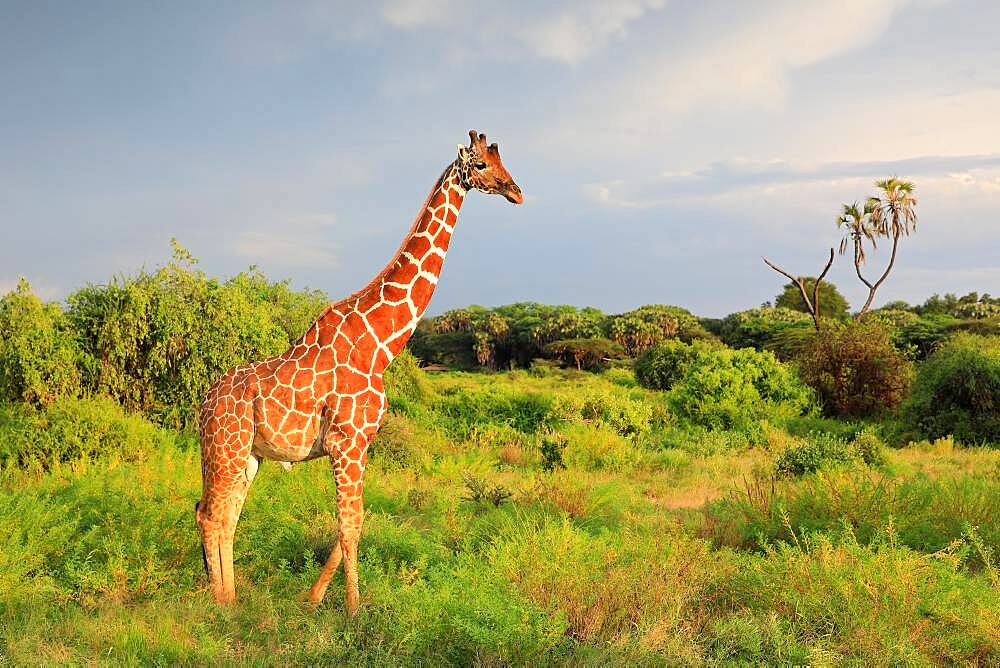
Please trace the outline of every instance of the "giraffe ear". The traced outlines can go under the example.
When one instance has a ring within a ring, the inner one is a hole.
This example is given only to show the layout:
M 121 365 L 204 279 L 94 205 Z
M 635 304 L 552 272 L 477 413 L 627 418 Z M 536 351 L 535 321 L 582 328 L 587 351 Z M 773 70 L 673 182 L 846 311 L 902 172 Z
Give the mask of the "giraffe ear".
M 468 161 L 469 155 L 468 148 L 461 144 L 457 144 L 458 153 L 458 157 L 463 161 Z

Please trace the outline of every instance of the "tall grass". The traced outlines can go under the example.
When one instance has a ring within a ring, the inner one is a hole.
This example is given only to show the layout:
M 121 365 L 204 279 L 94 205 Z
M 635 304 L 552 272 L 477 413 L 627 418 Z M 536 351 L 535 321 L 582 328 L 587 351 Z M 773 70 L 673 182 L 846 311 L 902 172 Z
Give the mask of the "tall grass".
M 68 417 L 98 412 L 73 450 L 53 448 L 0 471 L 0 655 L 10 663 L 216 664 L 479 665 L 901 664 L 1000 663 L 996 556 L 999 544 L 997 452 L 934 448 L 890 452 L 882 466 L 824 469 L 793 478 L 771 479 L 782 446 L 800 439 L 771 427 L 769 452 L 738 432 L 686 432 L 672 422 L 661 395 L 624 384 L 621 377 L 570 373 L 420 376 L 396 378 L 399 398 L 370 459 L 365 492 L 367 513 L 360 550 L 361 610 L 351 621 L 343 615 L 343 581 L 335 578 L 326 602 L 314 611 L 302 601 L 336 535 L 335 490 L 329 466 L 317 461 L 285 471 L 265 461 L 251 491 L 235 541 L 238 604 L 217 609 L 207 591 L 192 509 L 200 490 L 199 457 L 189 438 L 143 426 L 97 428 L 137 419 L 86 404 L 62 407 Z M 9 417 L 0 432 L 70 442 L 58 431 L 44 435 L 39 413 Z M 473 500 L 465 483 L 472 478 L 511 494 L 498 504 Z M 543 468 L 545 441 L 560 443 L 563 467 Z

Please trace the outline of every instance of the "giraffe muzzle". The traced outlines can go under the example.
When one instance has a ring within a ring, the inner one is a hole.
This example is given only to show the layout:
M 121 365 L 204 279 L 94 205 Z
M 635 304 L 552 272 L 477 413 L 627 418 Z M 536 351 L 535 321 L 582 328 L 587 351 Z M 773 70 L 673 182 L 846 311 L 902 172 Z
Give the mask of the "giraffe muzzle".
M 512 183 L 508 189 L 504 193 L 504 197 L 510 202 L 516 204 L 523 204 L 523 193 L 517 185 Z

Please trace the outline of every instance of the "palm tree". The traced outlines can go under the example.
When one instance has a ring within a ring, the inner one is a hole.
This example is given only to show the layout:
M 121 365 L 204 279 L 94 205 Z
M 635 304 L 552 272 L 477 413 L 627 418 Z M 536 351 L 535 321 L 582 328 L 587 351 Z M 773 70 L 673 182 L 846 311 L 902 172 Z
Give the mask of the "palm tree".
M 878 233 L 872 219 L 872 213 L 879 205 L 878 198 L 872 197 L 866 200 L 862 207 L 857 201 L 851 204 L 842 204 L 842 214 L 836 220 L 838 226 L 846 228 L 845 235 L 841 242 L 839 250 L 840 254 L 844 255 L 849 245 L 853 246 L 855 261 L 856 265 L 864 264 L 866 259 L 864 248 L 864 240 L 869 241 L 874 249 L 878 246 L 876 240 Z
M 878 289 L 888 276 L 894 266 L 900 238 L 908 235 L 916 228 L 917 218 L 913 183 L 894 176 L 883 180 L 876 181 L 875 185 L 881 192 L 878 197 L 870 197 L 862 208 L 856 203 L 843 206 L 842 213 L 837 220 L 838 226 L 845 226 L 847 231 L 839 249 L 844 254 L 849 243 L 853 246 L 856 271 L 859 278 L 869 289 L 869 296 L 856 317 L 860 318 L 868 311 Z M 892 249 L 888 265 L 880 277 L 873 283 L 864 277 L 860 266 L 865 263 L 864 241 L 868 240 L 874 248 L 879 237 L 892 238 Z

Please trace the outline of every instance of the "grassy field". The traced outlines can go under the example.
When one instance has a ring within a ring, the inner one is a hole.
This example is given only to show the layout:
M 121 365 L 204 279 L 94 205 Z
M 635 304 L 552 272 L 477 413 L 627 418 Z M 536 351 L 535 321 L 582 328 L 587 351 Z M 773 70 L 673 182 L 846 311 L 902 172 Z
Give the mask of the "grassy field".
M 287 471 L 266 462 L 252 488 L 236 538 L 238 604 L 222 609 L 211 603 L 192 514 L 201 483 L 197 445 L 190 438 L 146 428 L 123 428 L 96 457 L 4 467 L 0 481 L 0 665 L 108 662 L 113 664 L 632 665 L 756 663 L 897 665 L 1000 664 L 1000 450 L 964 448 L 947 440 L 877 451 L 871 457 L 826 457 L 823 443 L 858 441 L 860 426 L 806 417 L 764 427 L 764 437 L 683 429 L 674 423 L 661 394 L 636 388 L 628 370 L 593 374 L 546 370 L 493 375 L 449 373 L 414 378 L 393 397 L 391 413 L 375 445 L 366 478 L 367 514 L 361 546 L 362 609 L 351 621 L 343 616 L 343 580 L 338 576 L 319 610 L 303 603 L 335 536 L 334 487 L 329 465 L 318 460 Z M 817 471 L 776 476 L 776 463 L 817 451 Z M 24 439 L 25 416 L 0 414 L 0 440 Z

